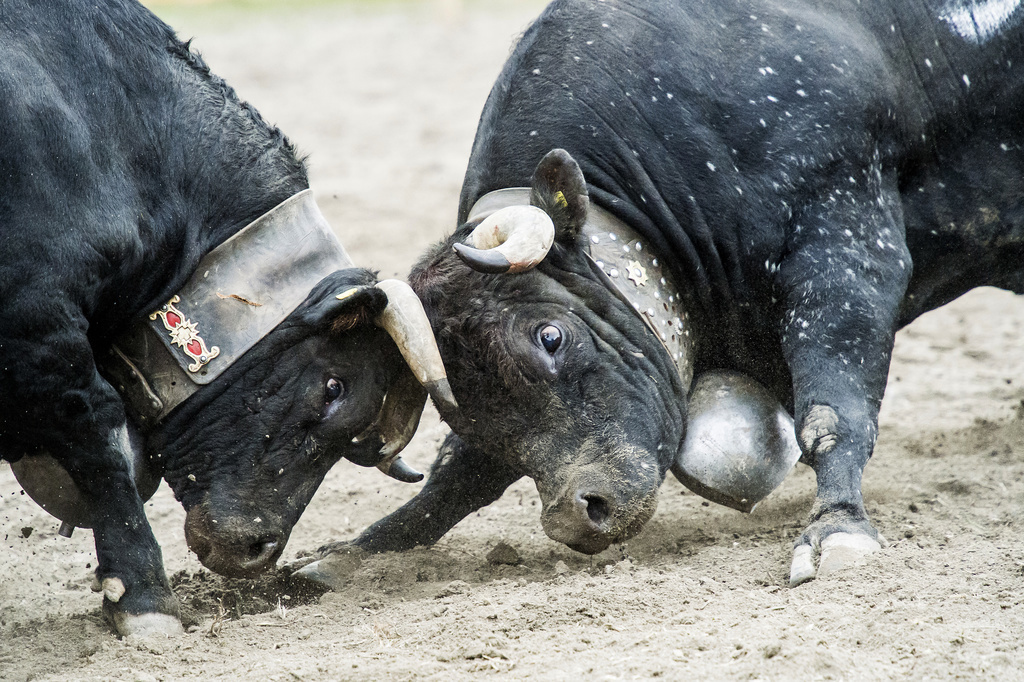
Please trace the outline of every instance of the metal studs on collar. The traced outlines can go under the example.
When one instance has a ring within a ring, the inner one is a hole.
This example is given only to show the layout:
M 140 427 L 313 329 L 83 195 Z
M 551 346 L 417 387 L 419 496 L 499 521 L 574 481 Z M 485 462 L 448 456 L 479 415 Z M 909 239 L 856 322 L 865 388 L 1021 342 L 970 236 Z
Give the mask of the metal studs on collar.
M 674 284 L 650 249 L 646 248 L 640 237 L 623 223 L 615 222 L 616 232 L 607 231 L 610 221 L 602 220 L 599 228 L 589 221 L 584 227 L 584 235 L 589 237 L 591 255 L 597 265 L 609 278 L 614 285 L 633 306 L 654 334 L 659 338 L 677 367 L 684 385 L 690 381 L 692 369 L 685 361 L 690 355 L 691 342 L 686 311 L 681 306 L 682 301 Z M 619 279 L 620 269 L 625 277 Z
M 647 282 L 647 274 L 646 270 L 639 262 L 634 260 L 629 262 L 627 266 L 627 278 L 633 282 L 635 286 L 645 286 Z

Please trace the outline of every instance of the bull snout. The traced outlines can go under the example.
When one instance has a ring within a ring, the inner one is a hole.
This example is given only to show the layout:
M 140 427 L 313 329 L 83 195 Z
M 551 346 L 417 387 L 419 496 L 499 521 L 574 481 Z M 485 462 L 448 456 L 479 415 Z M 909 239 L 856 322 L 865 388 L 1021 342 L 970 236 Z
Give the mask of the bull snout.
M 250 516 L 235 515 L 216 517 L 212 514 L 208 504 L 204 503 L 195 506 L 187 512 L 185 527 L 186 542 L 206 568 L 227 577 L 240 578 L 252 578 L 273 567 L 282 554 L 289 535 L 279 522 L 256 515 Z
M 598 554 L 614 542 L 622 542 L 637 533 L 650 517 L 656 507 L 656 491 L 645 496 L 634 496 L 624 497 L 609 489 L 596 486 L 577 486 L 554 502 L 545 506 L 542 516 L 542 524 L 547 535 L 553 540 L 561 542 L 576 551 L 587 554 Z
M 592 491 L 578 491 L 574 497 L 574 506 L 581 512 L 580 516 L 585 515 L 588 524 L 593 530 L 600 531 L 605 528 L 614 508 L 614 503 L 605 495 Z
M 645 457 L 645 450 L 623 446 L 594 459 L 599 463 L 583 467 L 575 467 L 561 473 L 569 473 L 564 479 L 556 473 L 552 476 L 536 479 L 543 506 L 541 521 L 546 534 L 552 539 L 584 554 L 597 554 L 613 543 L 625 541 L 637 533 L 656 510 L 658 490 L 662 479 L 659 468 Z
M 545 531 L 549 537 L 585 554 L 595 554 L 602 551 L 615 541 L 613 530 L 616 504 L 612 496 L 606 492 L 585 487 L 577 489 L 552 506 L 545 509 L 541 520 Z

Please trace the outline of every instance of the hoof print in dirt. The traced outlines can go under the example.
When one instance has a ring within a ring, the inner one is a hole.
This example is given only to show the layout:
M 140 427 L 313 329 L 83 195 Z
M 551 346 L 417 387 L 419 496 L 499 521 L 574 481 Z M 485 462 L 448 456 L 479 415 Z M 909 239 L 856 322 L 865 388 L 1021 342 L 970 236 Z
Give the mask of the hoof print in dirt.
M 238 579 L 226 578 L 204 570 L 194 572 L 180 571 L 171 577 L 171 583 L 181 602 L 182 623 L 187 627 L 197 625 L 207 618 L 239 618 L 248 615 L 272 612 L 281 606 L 292 607 L 315 603 L 329 589 L 312 582 L 296 578 L 293 572 L 285 566 L 255 579 Z

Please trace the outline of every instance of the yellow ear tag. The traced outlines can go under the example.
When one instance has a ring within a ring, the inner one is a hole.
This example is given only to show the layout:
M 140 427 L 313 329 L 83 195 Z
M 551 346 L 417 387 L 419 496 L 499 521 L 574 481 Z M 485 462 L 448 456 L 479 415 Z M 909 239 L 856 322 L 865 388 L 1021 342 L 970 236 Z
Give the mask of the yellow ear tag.
M 359 287 L 354 287 L 336 296 L 336 300 L 344 300 L 350 297 L 356 293 L 359 289 Z
M 568 204 L 563 192 L 559 191 L 555 193 L 555 203 L 561 208 L 567 208 Z

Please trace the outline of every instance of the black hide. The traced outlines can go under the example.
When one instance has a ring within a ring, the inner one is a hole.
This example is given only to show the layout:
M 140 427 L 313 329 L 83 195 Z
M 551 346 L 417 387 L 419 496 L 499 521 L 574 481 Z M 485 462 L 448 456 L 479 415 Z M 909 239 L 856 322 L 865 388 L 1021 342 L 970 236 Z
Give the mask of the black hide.
M 156 309 L 182 286 L 203 256 L 242 227 L 309 185 L 303 162 L 280 131 L 268 125 L 156 17 L 132 0 L 9 0 L 0 4 L 0 454 L 9 461 L 47 451 L 65 467 L 92 509 L 99 579 L 120 579 L 126 593 L 104 607 L 124 633 L 126 618 L 143 614 L 177 615 L 178 607 L 164 574 L 160 553 L 128 468 L 131 448 L 122 400 L 98 372 L 94 358 L 132 321 Z M 305 304 L 212 385 L 204 387 L 143 442 L 154 465 L 189 511 L 190 544 L 207 564 L 225 573 L 246 575 L 273 565 L 292 527 L 328 468 L 349 450 L 357 459 L 367 457 L 350 441 L 375 421 L 387 387 L 403 366 L 395 346 L 371 321 L 387 301 L 371 272 L 351 268 L 322 280 Z M 366 290 L 341 302 L 334 296 L 355 286 Z
M 462 412 L 422 494 L 360 536 L 356 544 L 379 551 L 433 542 L 465 515 L 497 498 L 508 484 L 525 474 L 538 481 L 548 535 L 589 553 L 629 536 L 650 514 L 656 490 L 685 432 L 685 395 L 668 387 L 669 372 L 656 366 L 640 326 L 582 263 L 584 245 L 575 241 L 550 201 L 557 243 L 539 267 L 522 275 L 487 275 L 472 271 L 450 251 L 474 226 L 464 224 L 474 203 L 487 192 L 517 185 L 573 193 L 573 181 L 552 188 L 545 155 L 561 147 L 579 164 L 590 200 L 627 222 L 672 270 L 693 322 L 695 374 L 720 368 L 742 371 L 766 385 L 793 414 L 804 458 L 817 473 L 818 493 L 808 528 L 796 543 L 816 546 L 838 530 L 876 537 L 860 496 L 861 473 L 873 449 L 894 335 L 899 326 L 979 285 L 1023 291 L 1024 254 L 1024 8 L 987 22 L 970 16 L 975 3 L 958 0 L 784 0 L 780 2 L 721 0 L 558 0 L 522 35 L 492 91 L 481 117 L 460 200 L 458 230 L 419 262 L 410 279 L 428 307 Z M 564 340 L 555 353 L 546 352 L 544 329 L 558 327 Z M 579 528 L 566 528 L 564 508 L 574 506 Z

